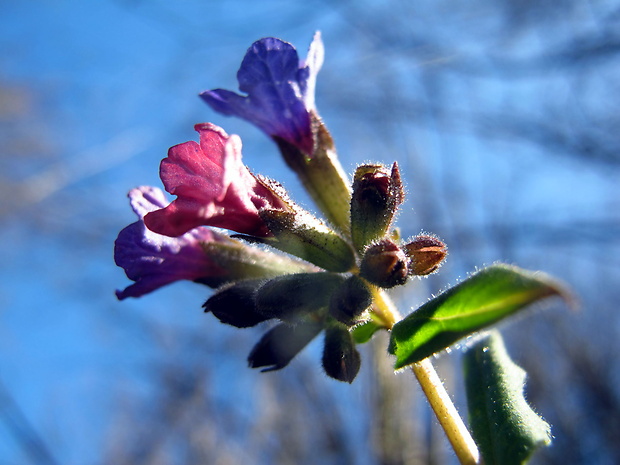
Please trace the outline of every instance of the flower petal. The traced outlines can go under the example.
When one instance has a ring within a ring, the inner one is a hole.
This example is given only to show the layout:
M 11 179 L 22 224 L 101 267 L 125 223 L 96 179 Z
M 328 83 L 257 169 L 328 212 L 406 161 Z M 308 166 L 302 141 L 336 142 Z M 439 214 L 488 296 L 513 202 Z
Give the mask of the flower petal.
M 314 148 L 314 139 L 309 111 L 314 110 L 314 95 L 316 76 L 322 64 L 324 51 L 319 32 L 317 33 L 310 47 L 308 56 L 304 63 L 300 63 L 297 51 L 291 44 L 275 38 L 264 38 L 254 43 L 247 51 L 237 75 L 240 90 L 248 95 L 242 96 L 223 89 L 217 89 L 203 92 L 199 95 L 215 110 L 223 114 L 240 117 L 256 125 L 270 136 L 286 140 L 307 154 L 312 155 Z
M 223 275 L 225 272 L 211 262 L 204 250 L 202 244 L 212 242 L 223 242 L 230 239 L 207 228 L 198 228 L 179 237 L 171 238 L 154 233 L 146 228 L 142 219 L 123 229 L 115 242 L 114 255 L 116 264 L 124 269 L 128 278 L 136 282 L 122 291 L 117 291 L 116 295 L 120 300 L 130 297 L 138 297 L 178 280 L 202 280 Z M 132 207 L 140 218 L 147 212 L 155 210 L 165 204 L 165 197 L 161 190 L 151 187 L 141 187 L 130 191 L 129 196 Z
M 241 152 L 241 141 L 237 135 L 228 136 L 221 128 L 209 123 L 194 126 L 200 135 L 200 143 L 188 142 L 173 147 L 169 150 L 168 157 L 162 161 L 160 173 L 166 190 L 179 197 L 166 207 L 147 214 L 144 221 L 147 227 L 157 233 L 173 237 L 179 236 L 200 225 L 220 227 L 255 236 L 268 236 L 269 231 L 258 214 L 258 209 L 264 207 L 283 208 L 286 204 L 276 193 L 268 189 L 254 177 L 242 163 Z
M 306 107 L 309 111 L 315 109 L 315 96 L 316 78 L 324 62 L 324 46 L 321 38 L 321 34 L 318 30 L 314 36 L 309 48 L 307 57 L 304 63 L 304 67 L 300 69 L 308 69 L 308 74 L 306 82 L 306 87 L 301 89 L 303 94 Z
M 165 195 L 161 189 L 149 186 L 142 186 L 130 191 L 128 195 L 132 209 L 141 220 L 147 213 L 164 207 L 169 203 L 166 199 Z

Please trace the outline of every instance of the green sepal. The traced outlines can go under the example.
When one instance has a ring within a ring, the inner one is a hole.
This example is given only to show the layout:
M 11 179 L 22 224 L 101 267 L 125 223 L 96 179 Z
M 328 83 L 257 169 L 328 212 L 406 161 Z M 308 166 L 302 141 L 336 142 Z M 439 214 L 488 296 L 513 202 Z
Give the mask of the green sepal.
M 284 274 L 312 271 L 314 267 L 299 260 L 295 260 L 282 254 L 278 254 L 256 248 L 238 240 L 232 239 L 226 242 L 216 242 L 202 243 L 202 248 L 209 257 L 222 271 L 222 278 L 214 287 L 220 284 L 241 279 L 274 277 Z
M 275 237 L 275 240 L 267 238 L 264 242 L 278 249 L 296 256 L 316 265 L 328 271 L 341 272 L 349 271 L 355 264 L 354 252 L 349 244 L 335 232 L 326 226 L 319 220 L 308 213 L 303 211 L 292 212 L 280 210 L 260 210 L 261 217 Z
M 310 154 L 302 152 L 298 147 L 276 136 L 273 137 L 279 148 L 287 164 L 298 176 L 306 190 L 331 224 L 344 234 L 348 234 L 349 228 L 349 212 L 351 196 L 348 179 L 337 157 L 332 137 L 321 119 L 315 112 L 311 111 L 310 116 L 314 142 L 314 151 Z
M 464 367 L 470 426 L 475 440 L 481 451 L 486 465 L 519 465 L 525 463 L 537 448 L 551 444 L 550 427 L 528 404 L 524 396 L 525 371 L 513 362 L 506 351 L 501 335 L 494 330 L 489 336 L 478 342 L 467 351 L 464 358 Z
M 526 271 L 509 265 L 497 264 L 484 269 L 474 274 L 456 286 L 451 288 L 434 298 L 393 326 L 388 351 L 396 357 L 395 369 L 398 369 L 426 358 L 450 346 L 462 338 L 497 322 L 506 317 L 543 298 L 555 295 L 564 295 L 564 291 L 559 284 L 543 273 Z
M 258 289 L 256 296 L 256 303 L 258 311 L 264 315 L 274 318 L 278 318 L 286 322 L 295 324 L 305 316 L 327 307 L 330 301 L 331 296 L 335 289 L 345 281 L 345 277 L 336 273 L 316 272 L 285 275 L 271 279 Z

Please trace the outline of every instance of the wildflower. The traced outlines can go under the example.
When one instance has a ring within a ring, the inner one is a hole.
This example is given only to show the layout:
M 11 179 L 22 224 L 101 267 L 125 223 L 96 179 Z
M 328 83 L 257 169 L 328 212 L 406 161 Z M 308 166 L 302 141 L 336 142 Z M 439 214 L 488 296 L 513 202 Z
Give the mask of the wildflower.
M 200 226 L 174 238 L 155 233 L 146 227 L 144 218 L 148 213 L 166 207 L 168 203 L 162 190 L 152 187 L 140 187 L 129 191 L 130 204 L 140 220 L 123 229 L 115 242 L 114 255 L 116 264 L 124 269 L 128 278 L 136 282 L 122 291 L 117 291 L 116 295 L 120 300 L 130 297 L 139 297 L 166 285 L 181 280 L 188 280 L 214 287 L 233 281 L 250 278 L 270 278 L 290 273 L 316 271 L 316 267 L 290 257 L 261 250 L 206 227 Z
M 203 92 L 199 95 L 217 112 L 242 118 L 259 127 L 276 142 L 286 163 L 297 175 L 314 201 L 328 219 L 339 231 L 347 233 L 350 227 L 349 210 L 351 195 L 348 179 L 337 158 L 332 138 L 316 111 L 314 94 L 317 74 L 323 64 L 324 50 L 320 34 L 317 31 L 310 46 L 306 60 L 301 62 L 294 46 L 277 38 L 265 38 L 256 42 L 248 49 L 237 75 L 240 90 L 248 95 L 241 95 L 228 90 L 216 89 Z
M 145 224 L 151 231 L 171 237 L 179 236 L 200 225 L 205 225 L 229 229 L 241 233 L 256 236 L 266 236 L 271 233 L 259 215 L 259 210 L 266 208 L 280 210 L 289 209 L 283 194 L 275 192 L 273 185 L 254 175 L 241 162 L 241 139 L 235 135 L 229 136 L 224 130 L 210 123 L 196 124 L 195 129 L 200 135 L 200 144 L 193 141 L 183 143 L 170 148 L 168 155 L 161 163 L 160 175 L 167 191 L 178 198 L 165 208 L 148 213 L 145 218 Z
M 123 290 L 115 293 L 120 300 L 130 297 L 139 297 L 175 281 L 188 280 L 206 283 L 225 274 L 225 270 L 214 264 L 204 252 L 202 244 L 212 242 L 224 242 L 230 239 L 205 227 L 192 230 L 178 237 L 172 238 L 155 233 L 146 228 L 143 219 L 147 213 L 166 206 L 167 202 L 162 191 L 153 187 L 139 187 L 130 191 L 128 195 L 131 205 L 139 220 L 123 229 L 115 242 L 114 255 L 116 264 L 124 269 L 128 278 L 136 282 Z
M 224 89 L 216 89 L 203 92 L 199 96 L 217 112 L 242 118 L 256 125 L 271 137 L 277 137 L 297 147 L 310 156 L 314 151 L 314 139 L 311 114 L 315 109 L 314 97 L 316 77 L 323 63 L 324 50 L 319 32 L 314 37 L 305 61 L 300 62 L 296 49 L 289 43 L 276 38 L 264 38 L 254 43 L 247 51 L 237 75 L 240 91 L 248 95 L 244 96 Z

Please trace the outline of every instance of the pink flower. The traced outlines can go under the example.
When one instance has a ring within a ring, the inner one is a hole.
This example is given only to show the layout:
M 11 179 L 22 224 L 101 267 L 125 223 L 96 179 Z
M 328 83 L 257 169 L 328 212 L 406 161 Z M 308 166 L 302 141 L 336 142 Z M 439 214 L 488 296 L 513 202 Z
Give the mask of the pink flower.
M 274 209 L 289 209 L 284 199 L 262 180 L 253 175 L 241 161 L 241 139 L 235 135 L 228 136 L 223 129 L 210 123 L 196 124 L 194 129 L 200 133 L 200 144 L 192 141 L 173 146 L 168 153 L 168 157 L 161 161 L 160 175 L 166 190 L 178 198 L 165 208 L 146 214 L 145 224 L 151 230 L 157 233 L 173 237 L 179 236 L 200 225 L 205 225 L 229 229 L 241 233 L 256 236 L 269 236 L 270 232 L 259 216 L 259 210 L 263 208 Z
M 188 280 L 211 285 L 219 285 L 227 276 L 228 272 L 214 263 L 204 250 L 203 245 L 211 242 L 227 243 L 231 240 L 226 236 L 204 227 L 195 229 L 175 238 L 159 235 L 147 229 L 142 220 L 144 215 L 168 204 L 161 189 L 150 187 L 140 187 L 129 191 L 130 203 L 139 220 L 123 229 L 115 242 L 114 255 L 116 264 L 124 269 L 128 278 L 135 282 L 123 290 L 115 292 L 119 300 L 129 297 L 139 297 L 171 283 L 181 280 Z

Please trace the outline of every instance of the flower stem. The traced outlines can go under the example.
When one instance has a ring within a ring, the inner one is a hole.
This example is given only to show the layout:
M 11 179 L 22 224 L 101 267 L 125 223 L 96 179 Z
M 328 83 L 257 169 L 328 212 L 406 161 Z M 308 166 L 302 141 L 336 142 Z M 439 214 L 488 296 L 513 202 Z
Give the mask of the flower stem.
M 448 394 L 430 360 L 428 358 L 411 365 L 412 370 L 416 376 L 435 414 L 459 460 L 462 465 L 476 465 L 481 463 L 480 455 L 476 445 Z
M 425 395 L 448 439 L 456 455 L 462 465 L 481 465 L 482 461 L 477 447 L 470 433 L 465 425 L 430 360 L 428 358 L 417 363 L 412 364 L 411 368 L 422 388 Z M 402 318 L 385 292 L 378 288 L 374 288 L 374 311 L 387 328 L 391 329 L 396 322 Z

